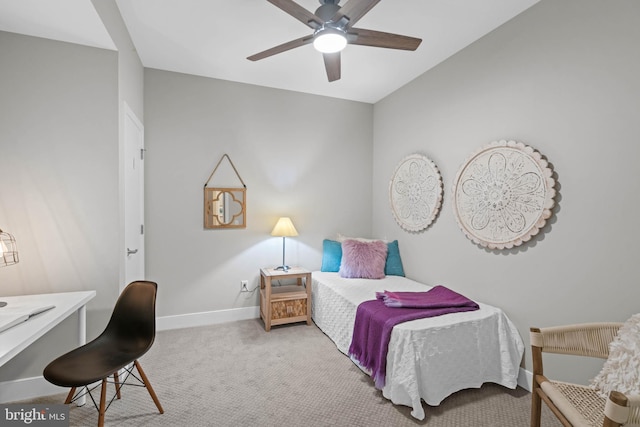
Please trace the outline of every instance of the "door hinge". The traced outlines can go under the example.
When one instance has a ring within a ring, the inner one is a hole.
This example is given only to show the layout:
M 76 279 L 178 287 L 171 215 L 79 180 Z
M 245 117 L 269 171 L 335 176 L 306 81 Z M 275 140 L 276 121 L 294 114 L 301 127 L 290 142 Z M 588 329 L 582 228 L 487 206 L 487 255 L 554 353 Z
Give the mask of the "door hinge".
M 140 159 L 143 160 L 144 160 L 144 152 L 147 150 L 143 148 L 141 148 L 140 151 Z
M 142 223 L 140 226 L 140 234 L 143 235 L 144 235 L 144 226 Z

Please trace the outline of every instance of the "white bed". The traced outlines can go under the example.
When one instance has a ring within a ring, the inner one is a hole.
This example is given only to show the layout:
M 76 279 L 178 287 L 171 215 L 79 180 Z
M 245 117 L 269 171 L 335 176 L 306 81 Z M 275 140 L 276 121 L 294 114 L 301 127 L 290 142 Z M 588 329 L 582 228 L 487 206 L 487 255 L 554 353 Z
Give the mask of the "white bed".
M 476 311 L 450 314 L 407 322 L 395 326 L 392 332 L 387 357 L 386 383 L 382 391 L 384 397 L 396 404 L 412 407 L 412 416 L 422 421 L 425 415 L 420 399 L 431 405 L 439 405 L 444 398 L 459 390 L 480 387 L 483 383 L 492 382 L 512 389 L 516 387 L 520 363 L 524 352 L 524 345 L 518 331 L 501 309 L 478 302 L 481 308 Z M 333 341 L 341 352 L 347 354 L 351 341 L 357 307 L 362 301 L 375 299 L 375 291 L 426 291 L 431 287 L 400 276 L 389 276 L 381 280 L 341 278 L 338 273 L 312 272 L 312 317 L 317 326 Z

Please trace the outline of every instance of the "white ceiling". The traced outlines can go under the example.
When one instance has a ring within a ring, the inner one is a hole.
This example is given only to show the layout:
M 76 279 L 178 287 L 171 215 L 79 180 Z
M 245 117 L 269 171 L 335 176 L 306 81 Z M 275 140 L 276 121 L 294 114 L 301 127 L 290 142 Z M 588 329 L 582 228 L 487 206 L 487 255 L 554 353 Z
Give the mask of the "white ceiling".
M 265 0 L 115 0 L 143 64 L 147 67 L 258 85 L 372 103 L 376 102 L 531 6 L 540 0 L 386 0 L 379 3 L 357 23 L 357 27 L 423 38 L 422 44 L 415 52 L 349 45 L 342 53 L 342 79 L 328 83 L 321 54 L 308 45 L 255 62 L 245 59 L 250 55 L 311 33 L 311 29 Z M 90 0 L 0 0 L 0 30 L 109 49 L 116 49 Z M 316 0 L 297 0 L 298 4 L 313 12 L 321 4 Z

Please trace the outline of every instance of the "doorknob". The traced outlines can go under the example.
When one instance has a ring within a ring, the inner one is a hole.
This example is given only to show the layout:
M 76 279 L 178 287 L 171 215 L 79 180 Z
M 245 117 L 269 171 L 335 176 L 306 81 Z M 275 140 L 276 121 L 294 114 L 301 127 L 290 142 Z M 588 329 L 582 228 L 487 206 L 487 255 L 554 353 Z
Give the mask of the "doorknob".
M 127 248 L 127 256 L 129 256 L 137 253 L 138 251 L 138 249 L 130 250 L 132 249 Z

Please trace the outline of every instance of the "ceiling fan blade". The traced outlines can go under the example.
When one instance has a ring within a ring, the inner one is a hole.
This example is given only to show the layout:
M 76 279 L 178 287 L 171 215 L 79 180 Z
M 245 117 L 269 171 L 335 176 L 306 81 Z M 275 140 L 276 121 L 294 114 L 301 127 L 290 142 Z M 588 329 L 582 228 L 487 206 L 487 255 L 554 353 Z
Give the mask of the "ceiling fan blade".
M 421 43 L 422 39 L 402 35 L 358 28 L 351 28 L 348 35 L 351 36 L 355 34 L 356 36 L 352 41 L 350 36 L 349 38 L 349 44 L 395 49 L 410 50 L 416 50 Z
M 328 81 L 330 82 L 338 80 L 341 78 L 341 60 L 340 51 L 335 53 L 324 53 L 323 55 Z
M 306 25 L 314 29 L 321 27 L 324 23 L 321 19 L 314 14 L 309 11 L 291 0 L 266 0 L 268 1 L 282 10 L 300 21 Z
M 379 3 L 380 0 L 349 0 L 346 4 L 339 9 L 330 21 L 337 22 L 344 17 L 348 18 L 349 22 L 345 28 L 349 28 L 362 18 L 369 10 Z
M 259 60 L 293 49 L 310 43 L 314 40 L 312 34 L 304 37 L 287 42 L 277 46 L 258 53 L 251 56 L 247 57 L 248 60 L 255 61 Z

